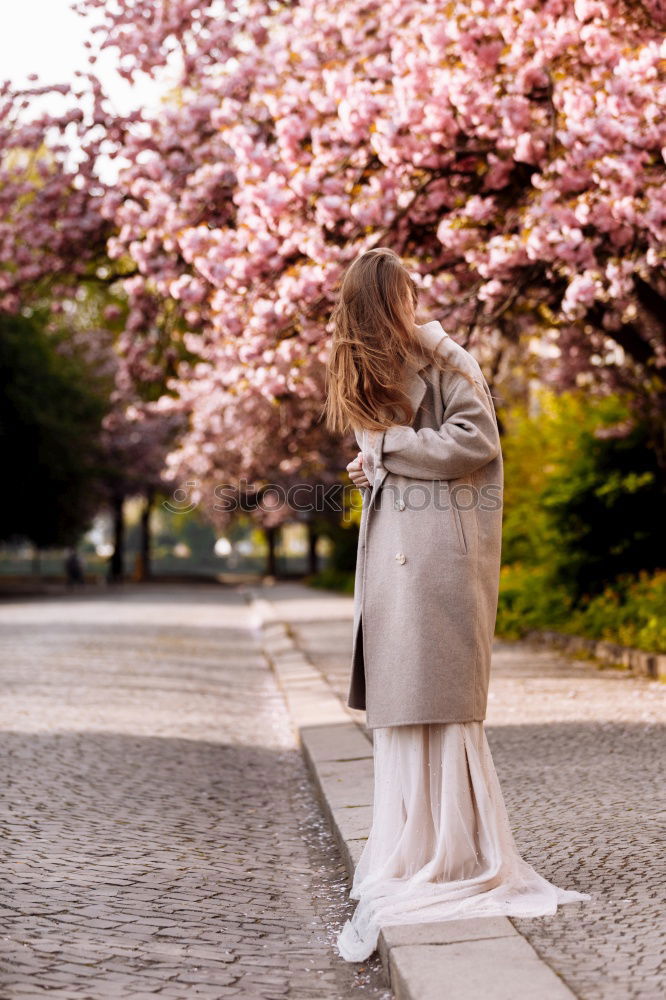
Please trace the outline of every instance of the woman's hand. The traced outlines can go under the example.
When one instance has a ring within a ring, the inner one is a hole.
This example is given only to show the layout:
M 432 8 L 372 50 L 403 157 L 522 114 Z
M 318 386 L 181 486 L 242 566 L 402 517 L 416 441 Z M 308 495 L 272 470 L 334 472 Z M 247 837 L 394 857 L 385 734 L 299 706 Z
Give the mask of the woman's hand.
M 368 487 L 371 485 L 362 467 L 362 463 L 363 459 L 362 452 L 359 451 L 357 457 L 345 466 L 355 486 L 360 487 Z

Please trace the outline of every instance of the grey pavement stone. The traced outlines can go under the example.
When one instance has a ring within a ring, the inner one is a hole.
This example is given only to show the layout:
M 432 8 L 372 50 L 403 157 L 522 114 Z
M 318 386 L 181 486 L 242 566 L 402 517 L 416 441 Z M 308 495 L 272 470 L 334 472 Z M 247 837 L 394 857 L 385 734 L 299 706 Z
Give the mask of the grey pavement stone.
M 478 919 L 431 922 L 426 923 L 388 926 L 382 930 L 380 936 L 379 951 L 387 981 L 392 980 L 391 957 L 394 949 L 406 946 L 435 945 L 443 945 L 505 937 L 517 937 L 518 933 L 510 920 L 504 917 L 488 917 Z M 436 963 L 439 967 L 435 974 L 436 980 L 440 982 L 446 971 L 443 967 L 447 960 L 448 952 L 442 952 Z M 415 983 L 420 983 L 420 978 L 412 981 L 406 969 L 403 975 L 403 993 Z M 478 961 L 478 952 L 468 956 L 473 965 Z M 410 957 L 410 968 L 415 960 Z M 434 952 L 431 960 L 438 954 Z
M 342 762 L 323 762 L 319 763 L 318 772 L 320 783 L 332 808 L 339 806 L 348 807 L 371 806 L 373 797 L 371 788 L 373 776 L 372 760 L 366 757 L 359 759 L 348 759 Z
M 307 741 L 307 751 L 310 759 L 317 762 L 346 760 L 351 759 L 368 759 L 372 761 L 372 745 L 355 724 L 344 723 L 339 725 L 325 726 L 311 726 L 301 727 L 302 738 Z
M 483 960 L 479 960 L 479 944 L 477 940 L 449 943 L 444 945 L 428 944 L 397 946 L 390 952 L 391 980 L 397 1000 L 442 1000 L 442 996 L 480 998 L 487 1000 L 515 1000 L 519 998 L 547 998 L 551 1000 L 575 1000 L 575 995 L 539 957 L 524 938 L 516 934 L 512 937 L 487 938 L 483 942 Z
M 387 926 L 382 933 L 387 946 L 391 948 L 400 946 L 424 944 L 441 945 L 480 939 L 517 936 L 517 932 L 510 920 L 503 917 L 488 917 L 480 919 L 426 922 L 419 924 Z
M 0 946 L 0 997 L 53 996 L 127 1000 L 156 995 L 165 1000 L 240 997 L 262 1000 L 278 997 L 341 1000 L 358 995 L 388 999 L 378 959 L 358 969 L 340 960 L 333 948 L 335 934 L 354 907 L 346 899 L 346 870 L 318 806 L 281 693 L 264 655 L 243 594 L 221 587 L 131 586 L 97 594 L 12 600 L 0 603 L 0 741 L 6 779 L 0 800 L 3 930 Z

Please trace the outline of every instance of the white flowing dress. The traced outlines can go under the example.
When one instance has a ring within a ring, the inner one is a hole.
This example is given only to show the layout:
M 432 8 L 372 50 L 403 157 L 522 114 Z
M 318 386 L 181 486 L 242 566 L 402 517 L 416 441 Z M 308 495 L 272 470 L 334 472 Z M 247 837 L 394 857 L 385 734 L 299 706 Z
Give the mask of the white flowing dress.
M 373 729 L 374 793 L 372 826 L 354 875 L 349 898 L 360 900 L 351 919 L 346 921 L 337 938 L 337 950 L 342 958 L 350 962 L 364 961 L 375 950 L 381 926 L 497 915 L 528 917 L 554 914 L 559 904 L 591 899 L 590 894 L 558 888 L 537 873 L 519 854 L 482 722 L 413 724 Z

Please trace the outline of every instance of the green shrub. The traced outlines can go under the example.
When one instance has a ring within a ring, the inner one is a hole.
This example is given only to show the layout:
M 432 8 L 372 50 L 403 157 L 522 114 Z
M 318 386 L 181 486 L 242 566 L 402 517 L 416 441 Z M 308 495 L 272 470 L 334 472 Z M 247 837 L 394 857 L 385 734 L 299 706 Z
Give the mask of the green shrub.
M 530 566 L 517 563 L 501 567 L 496 632 L 506 638 L 519 638 L 531 629 L 561 628 L 571 613 L 572 600 L 564 588 L 553 581 L 550 571 L 545 565 Z
M 354 590 L 354 572 L 335 569 L 333 568 L 328 568 L 316 574 L 306 577 L 304 582 L 310 586 L 322 589 L 331 590 L 347 594 L 353 594 Z
M 567 625 L 566 631 L 649 651 L 666 653 L 666 570 L 652 574 L 642 571 L 637 578 L 628 574 L 620 576 L 601 593 L 585 601 L 576 609 Z
M 666 561 L 662 525 L 666 493 L 664 477 L 645 425 L 632 421 L 629 401 L 618 396 L 591 398 L 583 392 L 554 393 L 541 389 L 534 401 L 538 412 L 529 415 L 523 403 L 507 408 L 503 415 L 505 471 L 503 558 L 504 563 L 549 567 L 549 576 L 578 602 L 603 591 L 607 584 L 620 575 L 663 569 Z
M 666 643 L 666 578 L 663 540 L 664 478 L 645 426 L 632 421 L 629 401 L 618 396 L 591 398 L 584 392 L 553 393 L 542 388 L 533 401 L 531 412 L 521 403 L 503 411 L 505 474 L 502 557 L 497 634 L 516 638 L 530 629 L 550 629 L 606 640 L 651 651 L 664 650 Z
M 554 583 L 548 571 L 541 567 L 516 565 L 502 567 L 496 631 L 499 636 L 511 639 L 520 638 L 530 629 L 545 629 L 607 641 L 651 652 L 666 653 L 666 571 L 659 571 L 653 574 L 643 571 L 636 577 L 628 574 L 619 577 L 599 594 L 588 598 L 574 606 L 571 596 L 562 585 Z

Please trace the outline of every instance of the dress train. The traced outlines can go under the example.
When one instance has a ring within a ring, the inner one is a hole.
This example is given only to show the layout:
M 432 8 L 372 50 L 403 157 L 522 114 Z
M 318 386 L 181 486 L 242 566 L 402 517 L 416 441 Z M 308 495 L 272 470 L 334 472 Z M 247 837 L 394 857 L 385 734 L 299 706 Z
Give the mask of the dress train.
M 389 925 L 497 915 L 529 917 L 554 914 L 559 904 L 591 899 L 589 894 L 558 888 L 536 872 L 518 853 L 486 735 L 483 722 L 414 724 L 373 729 L 374 794 L 372 827 L 354 874 L 350 898 L 360 900 L 351 919 L 346 921 L 337 938 L 337 951 L 345 961 L 363 961 L 376 949 L 380 927 Z

